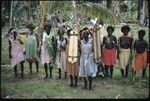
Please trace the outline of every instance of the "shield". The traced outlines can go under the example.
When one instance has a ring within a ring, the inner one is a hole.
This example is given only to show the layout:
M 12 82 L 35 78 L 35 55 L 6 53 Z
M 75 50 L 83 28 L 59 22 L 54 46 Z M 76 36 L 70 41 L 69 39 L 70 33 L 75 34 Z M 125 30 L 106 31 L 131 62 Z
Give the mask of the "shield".
M 101 57 L 101 39 L 100 35 L 101 35 L 100 31 L 96 31 L 98 30 L 94 31 L 93 36 L 93 44 L 94 52 L 94 56 L 95 62 L 99 62 Z M 97 28 L 96 27 L 96 29 L 97 29 Z
M 28 32 L 29 34 L 29 30 L 25 28 L 21 28 L 23 29 L 19 29 L 17 30 L 19 39 L 23 44 L 21 44 L 21 47 L 24 48 L 25 46 L 24 47 L 27 37 Z
M 76 62 L 78 57 L 77 58 L 78 52 L 78 35 L 77 31 L 73 30 L 70 32 L 69 46 L 68 55 L 68 61 L 73 64 L 74 63 Z

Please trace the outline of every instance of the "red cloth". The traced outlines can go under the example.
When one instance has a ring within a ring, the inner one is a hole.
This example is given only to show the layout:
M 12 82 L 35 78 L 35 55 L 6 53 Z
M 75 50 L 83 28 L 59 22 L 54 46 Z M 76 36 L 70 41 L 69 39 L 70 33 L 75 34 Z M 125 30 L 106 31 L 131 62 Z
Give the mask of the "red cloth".
M 133 67 L 136 72 L 138 72 L 142 69 L 147 67 L 147 52 L 145 50 L 145 52 L 141 54 L 137 53 L 136 52 L 134 64 Z
M 105 65 L 110 65 L 108 66 L 113 65 L 116 63 L 116 49 L 115 48 L 111 49 L 107 49 L 105 48 L 103 52 L 103 61 Z

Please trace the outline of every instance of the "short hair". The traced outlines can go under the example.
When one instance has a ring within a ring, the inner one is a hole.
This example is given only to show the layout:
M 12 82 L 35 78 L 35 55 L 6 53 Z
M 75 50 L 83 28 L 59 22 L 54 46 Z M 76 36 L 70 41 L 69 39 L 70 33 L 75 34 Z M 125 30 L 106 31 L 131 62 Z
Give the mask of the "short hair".
M 69 32 L 73 29 L 69 29 L 68 31 L 67 29 L 67 33 L 71 33 Z
M 29 30 L 33 31 L 35 28 L 35 26 L 31 23 L 26 26 Z
M 9 33 L 14 29 L 16 28 L 10 28 L 8 32 Z
M 114 32 L 114 28 L 112 26 L 108 26 L 107 29 L 107 31 L 111 29 L 112 31 L 113 32 Z
M 105 23 L 101 20 L 98 20 L 97 23 L 103 26 L 104 24 Z
M 145 30 L 140 30 L 139 29 L 138 34 L 142 34 L 144 37 L 145 33 Z
M 87 30 L 88 28 L 89 27 L 85 27 L 81 30 L 84 31 L 82 30 Z
M 126 26 L 121 27 L 121 32 L 123 32 L 124 33 L 126 29 L 129 33 L 130 29 L 131 28 L 127 25 L 124 25 Z

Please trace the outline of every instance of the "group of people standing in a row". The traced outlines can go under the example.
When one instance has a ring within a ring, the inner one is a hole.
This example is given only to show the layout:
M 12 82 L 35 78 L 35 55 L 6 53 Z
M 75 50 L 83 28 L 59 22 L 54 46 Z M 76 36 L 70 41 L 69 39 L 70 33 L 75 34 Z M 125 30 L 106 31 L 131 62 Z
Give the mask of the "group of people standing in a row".
M 64 36 L 64 32 L 62 30 L 58 30 L 58 34 L 57 32 L 58 37 L 55 38 L 50 32 L 50 27 L 47 25 L 45 25 L 43 33 L 42 32 L 40 41 L 38 40 L 33 31 L 34 29 L 32 26 L 28 27 L 30 31 L 26 40 L 25 45 L 25 50 L 19 46 L 21 45 L 19 44 L 24 44 L 19 40 L 17 32 L 13 27 L 9 31 L 10 35 L 9 40 L 9 55 L 11 59 L 11 66 L 14 67 L 15 75 L 16 77 L 17 75 L 17 64 L 21 63 L 21 78 L 23 78 L 24 66 L 24 62 L 25 60 L 29 62 L 30 72 L 32 75 L 32 63 L 36 63 L 37 72 L 39 72 L 39 60 L 41 61 L 42 65 L 44 65 L 45 72 L 45 76 L 46 75 L 44 79 L 52 78 L 52 71 L 54 62 L 55 62 L 57 67 L 58 67 L 58 75 L 59 73 L 58 79 L 61 79 L 61 75 L 62 71 L 64 71 L 65 77 L 65 79 L 68 74 L 70 78 L 70 86 L 73 87 L 77 87 L 78 77 L 83 77 L 84 83 L 84 88 L 86 89 L 89 87 L 89 89 L 92 89 L 92 83 L 93 79 L 97 74 L 98 70 L 102 67 L 104 74 L 105 77 L 111 77 L 112 79 L 113 75 L 114 65 L 116 64 L 116 60 L 118 59 L 120 64 L 122 77 L 126 77 L 128 76 L 129 64 L 129 58 L 132 52 L 131 49 L 133 42 L 133 38 L 131 38 L 128 34 L 130 30 L 130 27 L 126 25 L 122 27 L 121 26 L 121 31 L 123 34 L 122 36 L 118 38 L 118 42 L 116 36 L 112 35 L 113 31 L 114 33 L 114 29 L 112 26 L 108 26 L 106 30 L 108 35 L 104 36 L 103 39 L 102 43 L 100 47 L 102 47 L 102 59 L 103 59 L 102 63 L 96 63 L 94 59 L 93 44 L 93 40 L 92 33 L 93 35 L 93 30 L 88 28 L 84 28 L 79 32 L 80 36 L 79 40 L 78 41 L 78 59 L 76 62 L 72 63 L 71 64 L 68 60 L 69 40 L 71 34 L 75 32 L 71 29 L 67 31 L 67 37 Z M 136 53 L 134 62 L 132 66 L 135 72 L 142 70 L 142 76 L 144 77 L 145 75 L 147 64 L 149 64 L 148 54 L 149 54 L 147 42 L 144 40 L 145 32 L 144 30 L 140 30 L 138 33 L 138 39 L 134 41 L 134 49 Z M 88 82 L 89 80 L 89 85 L 87 88 L 87 80 Z M 38 59 L 38 53 L 40 57 L 40 59 L 39 59 Z M 49 71 L 50 73 L 47 72 Z M 47 75 L 50 74 L 49 76 Z

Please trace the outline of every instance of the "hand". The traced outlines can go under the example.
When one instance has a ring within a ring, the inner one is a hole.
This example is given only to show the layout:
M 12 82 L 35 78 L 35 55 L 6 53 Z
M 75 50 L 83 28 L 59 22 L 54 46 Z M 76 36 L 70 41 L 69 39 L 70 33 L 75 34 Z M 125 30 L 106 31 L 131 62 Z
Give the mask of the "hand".
M 23 54 L 25 55 L 26 53 L 24 50 Z

